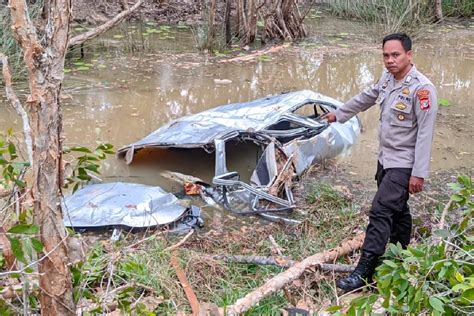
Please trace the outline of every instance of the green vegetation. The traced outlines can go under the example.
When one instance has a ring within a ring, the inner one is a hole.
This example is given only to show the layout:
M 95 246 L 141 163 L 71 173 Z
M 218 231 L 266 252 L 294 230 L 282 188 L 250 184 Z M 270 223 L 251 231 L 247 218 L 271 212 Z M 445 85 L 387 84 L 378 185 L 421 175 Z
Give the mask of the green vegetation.
M 474 1 L 470 0 L 443 0 L 442 3 L 443 13 L 445 16 L 454 17 L 462 17 L 469 18 L 473 16 L 474 16 Z
M 472 179 L 466 176 L 458 176 L 458 184 L 451 184 L 451 188 L 455 191 L 447 208 L 461 219 L 447 229 L 442 229 L 434 231 L 431 237 L 416 245 L 405 250 L 399 245 L 390 245 L 383 262 L 377 269 L 376 278 L 377 283 L 375 293 L 358 298 L 352 301 L 346 315 L 372 315 L 375 302 L 381 302 L 381 306 L 391 315 L 408 314 L 453 315 L 466 315 L 472 312 L 474 297 L 474 249 L 473 245 L 474 221 L 474 208 Z
M 360 20 L 368 23 L 377 25 L 376 32 L 378 32 L 377 36 L 390 33 L 402 31 L 413 34 L 419 29 L 421 25 L 430 23 L 433 19 L 433 6 L 430 2 L 419 0 L 365 0 L 361 1 L 339 0 L 333 0 L 329 2 L 332 10 L 336 14 L 342 17 Z
M 332 10 L 336 15 L 347 18 L 363 21 L 371 25 L 376 25 L 374 31 L 378 37 L 390 33 L 403 31 L 415 36 L 424 30 L 423 26 L 430 24 L 434 21 L 434 13 L 435 6 L 433 1 L 415 0 L 363 0 L 359 1 L 343 0 L 332 0 L 328 2 Z M 470 17 L 474 15 L 474 2 L 467 0 L 448 0 L 442 2 L 444 16 L 453 17 Z

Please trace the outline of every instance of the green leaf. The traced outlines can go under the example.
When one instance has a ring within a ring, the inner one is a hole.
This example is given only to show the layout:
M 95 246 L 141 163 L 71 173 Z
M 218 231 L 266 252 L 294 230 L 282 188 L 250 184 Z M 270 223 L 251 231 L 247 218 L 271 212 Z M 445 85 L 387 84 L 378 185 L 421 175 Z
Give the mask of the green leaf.
M 396 269 L 397 267 L 398 269 L 398 265 L 394 262 L 390 260 L 383 260 L 383 263 L 391 267 Z
M 463 291 L 471 289 L 472 287 L 466 284 L 462 283 L 463 284 L 459 283 L 461 284 L 456 284 L 456 285 L 452 287 L 452 291 L 455 292 Z
M 80 66 L 76 68 L 75 69 L 75 70 L 80 71 L 86 71 L 90 69 L 90 67 L 84 66 Z
M 457 271 L 456 270 L 455 276 L 456 280 L 461 283 L 465 282 L 464 281 L 464 276 L 460 273 Z
M 21 180 L 14 178 L 16 179 L 13 179 L 14 182 L 18 187 L 23 188 L 26 186 L 25 182 Z
M 468 300 L 469 301 L 474 301 L 474 288 L 472 288 L 470 289 L 465 291 L 462 295 L 462 297 Z
M 25 257 L 21 241 L 20 240 L 16 238 L 8 237 L 12 250 L 13 253 L 16 258 L 17 259 L 21 262 L 26 264 L 27 262 L 25 258 Z
M 440 312 L 444 312 L 444 306 L 443 302 L 439 299 L 433 296 L 429 298 L 429 303 L 433 308 L 435 310 Z
M 434 231 L 434 234 L 440 237 L 445 238 L 449 237 L 449 232 L 447 230 L 443 229 L 439 229 L 439 230 Z
M 457 194 L 453 194 L 451 197 L 452 200 L 456 202 L 462 202 L 466 199 L 461 195 Z
M 114 35 L 113 38 L 120 39 L 124 37 L 123 35 L 117 34 L 118 35 Z
M 329 312 L 334 312 L 338 311 L 342 309 L 342 306 L 332 306 L 328 308 L 325 310 Z
M 14 144 L 13 143 L 9 143 L 8 146 L 8 151 L 10 155 L 12 160 L 16 158 L 17 157 L 16 152 L 16 148 Z
M 69 149 L 71 150 L 69 151 L 81 152 L 88 153 L 92 153 L 92 152 L 89 148 L 85 147 L 73 147 Z
M 440 106 L 447 107 L 451 106 L 451 102 L 448 100 L 443 98 L 439 98 L 438 101 L 438 105 Z
M 424 257 L 425 254 L 426 253 L 416 248 L 408 247 L 409 252 L 410 252 L 416 257 Z
M 85 166 L 85 169 L 92 171 L 96 173 L 100 173 L 99 172 L 98 168 L 101 166 L 94 164 L 89 165 Z
M 33 247 L 36 252 L 42 252 L 43 250 L 43 245 L 40 240 L 39 240 L 35 238 L 31 238 L 31 242 Z
M 39 231 L 39 227 L 37 225 L 33 224 L 19 224 L 15 226 L 14 226 L 8 230 L 9 233 L 20 234 L 34 234 L 38 232 Z

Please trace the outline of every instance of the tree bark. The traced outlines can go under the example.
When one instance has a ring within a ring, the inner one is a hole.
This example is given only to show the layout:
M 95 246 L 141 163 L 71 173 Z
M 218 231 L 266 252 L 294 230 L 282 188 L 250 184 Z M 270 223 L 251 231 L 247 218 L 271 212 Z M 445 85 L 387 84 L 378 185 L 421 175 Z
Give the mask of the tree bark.
M 287 270 L 277 275 L 269 280 L 263 285 L 235 302 L 236 303 L 227 309 L 228 315 L 238 315 L 246 311 L 256 304 L 262 299 L 275 292 L 281 289 L 290 282 L 300 277 L 305 270 L 310 267 L 319 265 L 326 262 L 332 262 L 341 256 L 349 253 L 361 247 L 365 236 L 365 234 L 360 234 L 354 238 L 343 243 L 339 246 L 333 249 L 313 255 L 294 265 Z

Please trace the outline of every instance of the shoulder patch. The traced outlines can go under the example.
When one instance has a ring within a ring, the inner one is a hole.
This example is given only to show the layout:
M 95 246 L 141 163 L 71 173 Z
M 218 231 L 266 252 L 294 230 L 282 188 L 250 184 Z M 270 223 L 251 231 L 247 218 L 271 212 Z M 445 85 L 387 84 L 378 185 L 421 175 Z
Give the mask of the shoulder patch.
M 416 94 L 420 104 L 420 109 L 423 110 L 429 110 L 430 106 L 430 96 L 429 98 L 430 91 L 425 89 L 419 89 Z

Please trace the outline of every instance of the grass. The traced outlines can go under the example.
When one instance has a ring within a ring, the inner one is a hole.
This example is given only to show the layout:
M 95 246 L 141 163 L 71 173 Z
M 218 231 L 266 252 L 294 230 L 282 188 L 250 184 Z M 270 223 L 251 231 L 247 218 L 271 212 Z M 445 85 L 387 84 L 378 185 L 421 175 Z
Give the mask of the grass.
M 405 32 L 414 36 L 421 33 L 423 30 L 422 26 L 433 22 L 434 10 L 434 6 L 431 2 L 422 0 L 365 0 L 361 1 L 341 0 L 332 0 L 328 2 L 334 14 L 345 18 L 356 19 L 365 22 L 370 26 L 377 26 L 369 28 L 373 30 L 375 38 L 378 38 L 389 33 L 400 32 Z
M 272 223 L 255 222 L 254 226 L 248 227 L 243 226 L 221 231 L 199 231 L 177 250 L 177 257 L 193 290 L 201 303 L 211 303 L 222 309 L 232 304 L 285 269 L 279 267 L 250 264 L 227 263 L 210 258 L 211 255 L 256 255 L 269 257 L 274 255 L 274 247 L 269 238 L 271 234 L 282 249 L 284 256 L 297 261 L 314 254 L 333 247 L 352 234 L 354 227 L 362 224 L 361 216 L 352 211 L 352 203 L 329 184 L 312 183 L 306 198 L 313 204 L 308 204 L 305 210 L 304 220 L 300 225 L 284 226 Z M 86 258 L 72 267 L 75 301 L 79 307 L 85 307 L 92 314 L 106 313 L 118 309 L 123 313 L 172 315 L 180 312 L 191 313 L 191 308 L 183 289 L 170 262 L 171 254 L 166 248 L 181 240 L 182 236 L 166 236 L 161 233 L 133 248 L 127 246 L 141 239 L 143 235 L 128 234 L 120 241 L 102 240 L 94 243 Z M 334 275 L 317 271 L 307 271 L 295 284 L 291 283 L 286 287 L 286 292 L 280 291 L 260 301 L 258 305 L 247 311 L 244 315 L 280 315 L 283 308 L 295 306 L 297 302 L 312 302 L 310 308 L 317 310 L 334 303 Z M 150 299 L 156 303 L 147 303 Z

